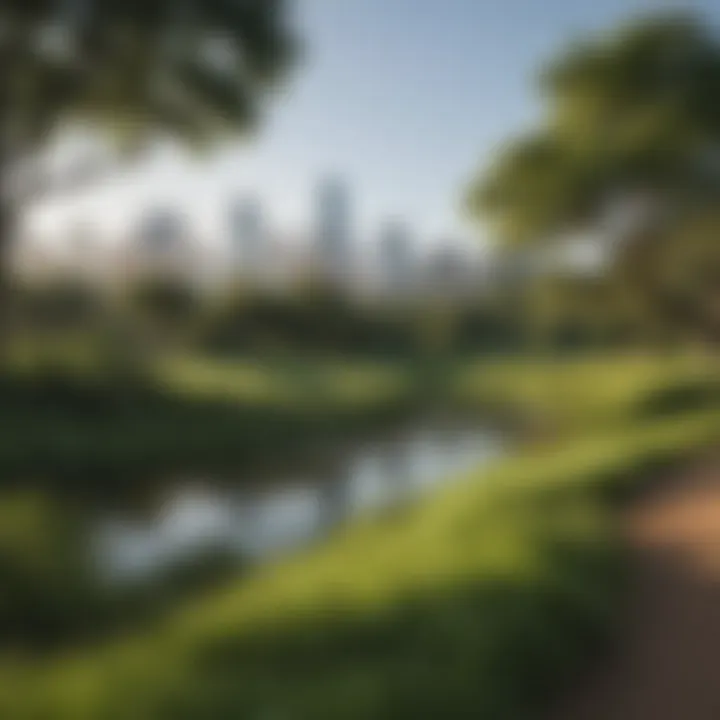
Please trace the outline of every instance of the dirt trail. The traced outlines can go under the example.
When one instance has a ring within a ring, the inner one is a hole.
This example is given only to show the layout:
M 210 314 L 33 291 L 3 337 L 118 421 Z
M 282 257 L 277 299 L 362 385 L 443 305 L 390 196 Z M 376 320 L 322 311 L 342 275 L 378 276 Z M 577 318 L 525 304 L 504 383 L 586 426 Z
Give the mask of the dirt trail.
M 552 714 L 553 720 L 720 720 L 720 461 L 701 465 L 655 490 L 628 509 L 624 518 L 624 525 L 633 553 L 634 572 L 632 589 L 623 634 L 613 655 L 568 697 L 558 712 Z

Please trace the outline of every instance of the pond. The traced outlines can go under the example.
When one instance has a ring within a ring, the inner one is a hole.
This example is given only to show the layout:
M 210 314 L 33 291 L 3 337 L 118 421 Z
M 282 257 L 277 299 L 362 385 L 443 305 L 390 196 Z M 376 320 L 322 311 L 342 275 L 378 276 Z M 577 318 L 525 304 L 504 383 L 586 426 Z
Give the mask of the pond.
M 384 435 L 351 443 L 324 462 L 286 469 L 270 479 L 200 477 L 164 479 L 151 510 L 142 513 L 124 512 L 104 513 L 95 522 L 91 531 L 95 568 L 111 583 L 130 584 L 151 582 L 174 567 L 200 557 L 210 557 L 214 553 L 228 554 L 244 564 L 264 562 L 321 540 L 339 526 L 357 516 L 396 507 L 461 477 L 464 472 L 490 461 L 504 451 L 504 435 L 474 421 L 452 421 L 425 420 Z

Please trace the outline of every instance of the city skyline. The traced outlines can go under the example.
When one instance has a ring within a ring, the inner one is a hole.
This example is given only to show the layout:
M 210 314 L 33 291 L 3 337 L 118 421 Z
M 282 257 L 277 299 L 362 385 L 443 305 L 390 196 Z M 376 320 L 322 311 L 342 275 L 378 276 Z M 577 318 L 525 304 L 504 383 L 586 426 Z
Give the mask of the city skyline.
M 419 243 L 416 231 L 408 220 L 397 216 L 388 216 L 366 236 L 356 225 L 357 195 L 340 174 L 318 178 L 308 194 L 310 223 L 289 237 L 273 231 L 273 209 L 264 205 L 257 194 L 237 194 L 226 201 L 216 237 L 203 236 L 188 209 L 169 202 L 146 205 L 136 216 L 127 218 L 122 233 L 108 234 L 81 216 L 67 226 L 64 242 L 43 243 L 43 233 L 27 233 L 21 246 L 25 245 L 24 268 L 34 263 L 42 265 L 41 276 L 55 268 L 61 272 L 73 274 L 73 268 L 103 278 L 125 274 L 144 276 L 158 272 L 176 274 L 221 284 L 240 277 L 256 286 L 288 285 L 308 274 L 337 283 L 351 292 L 362 289 L 398 295 L 411 291 L 413 283 L 422 282 L 422 273 L 433 274 L 432 268 L 443 251 L 459 255 L 471 266 L 476 255 L 460 242 L 444 236 L 433 245 Z M 85 261 L 91 254 L 95 262 L 93 271 Z
M 228 250 L 245 256 L 250 248 L 239 239 L 240 235 L 254 234 L 254 244 L 276 242 L 308 249 L 322 245 L 323 223 L 346 222 L 349 227 L 338 230 L 346 235 L 342 242 L 346 247 L 357 248 L 361 254 L 373 253 L 382 241 L 379 237 L 386 228 L 401 226 L 406 229 L 416 251 L 422 254 L 428 254 L 441 245 L 454 244 L 474 256 L 479 250 L 478 246 L 466 244 L 461 237 L 445 234 L 432 236 L 417 229 L 412 219 L 391 212 L 369 227 L 356 224 L 356 207 L 363 199 L 340 173 L 321 176 L 305 192 L 308 219 L 304 225 L 280 231 L 272 205 L 264 202 L 258 192 L 237 192 L 222 199 L 215 213 L 216 221 L 209 230 L 184 206 L 171 200 L 145 204 L 126 216 L 121 226 L 112 228 L 98 222 L 91 213 L 86 215 L 78 210 L 62 228 L 49 228 L 32 223 L 26 225 L 26 236 L 48 240 L 53 236 L 74 243 L 76 231 L 81 228 L 85 240 L 91 227 L 96 245 L 132 243 L 138 236 L 147 235 L 153 236 L 173 234 L 168 228 L 172 225 L 181 226 L 187 235 L 209 246 L 210 251 Z M 323 193 L 329 188 L 334 193 L 341 193 L 344 197 L 337 197 L 338 204 L 345 205 L 337 211 L 347 219 L 327 217 L 323 219 Z
M 363 199 L 356 212 L 363 238 L 390 213 L 409 218 L 419 229 L 419 241 L 433 243 L 436 237 L 455 236 L 468 244 L 483 242 L 483 232 L 465 221 L 460 211 L 462 193 L 468 180 L 491 158 L 511 130 L 527 128 L 539 114 L 539 98 L 530 92 L 539 64 L 574 37 L 604 29 L 627 15 L 657 8 L 658 3 L 647 0 L 613 0 L 592 4 L 561 0 L 546 4 L 530 0 L 509 0 L 501 5 L 467 0 L 443 0 L 441 13 L 436 0 L 299 0 L 295 19 L 305 44 L 302 62 L 284 90 L 273 100 L 256 137 L 226 144 L 209 158 L 196 158 L 170 146 L 160 149 L 140 171 L 119 174 L 92 191 L 43 206 L 35 211 L 37 221 L 53 231 L 71 221 L 75 212 L 86 212 L 113 229 L 147 202 L 173 201 L 191 208 L 203 235 L 214 237 L 222 204 L 233 192 L 255 192 L 263 203 L 276 209 L 275 232 L 288 235 L 311 220 L 304 194 L 315 178 L 340 170 Z M 713 0 L 700 0 L 692 5 L 709 11 L 710 19 L 717 19 Z M 688 3 L 661 2 L 664 7 Z

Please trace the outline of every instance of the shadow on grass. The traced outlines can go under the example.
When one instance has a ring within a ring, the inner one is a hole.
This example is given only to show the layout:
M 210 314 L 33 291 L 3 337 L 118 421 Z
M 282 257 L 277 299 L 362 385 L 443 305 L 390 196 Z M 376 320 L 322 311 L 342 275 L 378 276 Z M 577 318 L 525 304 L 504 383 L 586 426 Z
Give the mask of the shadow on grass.
M 331 441 L 398 421 L 418 407 L 410 394 L 381 396 L 376 402 L 361 405 L 310 399 L 301 404 L 252 402 L 171 392 L 142 377 L 122 379 L 75 375 L 65 372 L 31 376 L 20 374 L 0 376 L 0 476 L 4 482 L 23 481 L 61 483 L 65 489 L 103 487 L 109 491 L 115 483 L 126 483 L 134 474 L 139 482 L 154 472 L 166 473 L 178 468 L 185 473 L 242 468 L 313 451 Z

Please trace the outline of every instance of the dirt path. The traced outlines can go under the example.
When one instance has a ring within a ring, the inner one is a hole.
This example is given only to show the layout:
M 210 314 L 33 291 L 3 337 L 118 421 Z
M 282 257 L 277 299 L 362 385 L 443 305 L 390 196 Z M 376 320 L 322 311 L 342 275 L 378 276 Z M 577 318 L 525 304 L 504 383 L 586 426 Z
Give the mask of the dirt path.
M 624 526 L 633 551 L 634 579 L 623 635 L 616 650 L 606 663 L 571 694 L 553 720 L 720 720 L 720 462 L 706 463 L 673 480 L 637 502 L 625 513 Z

